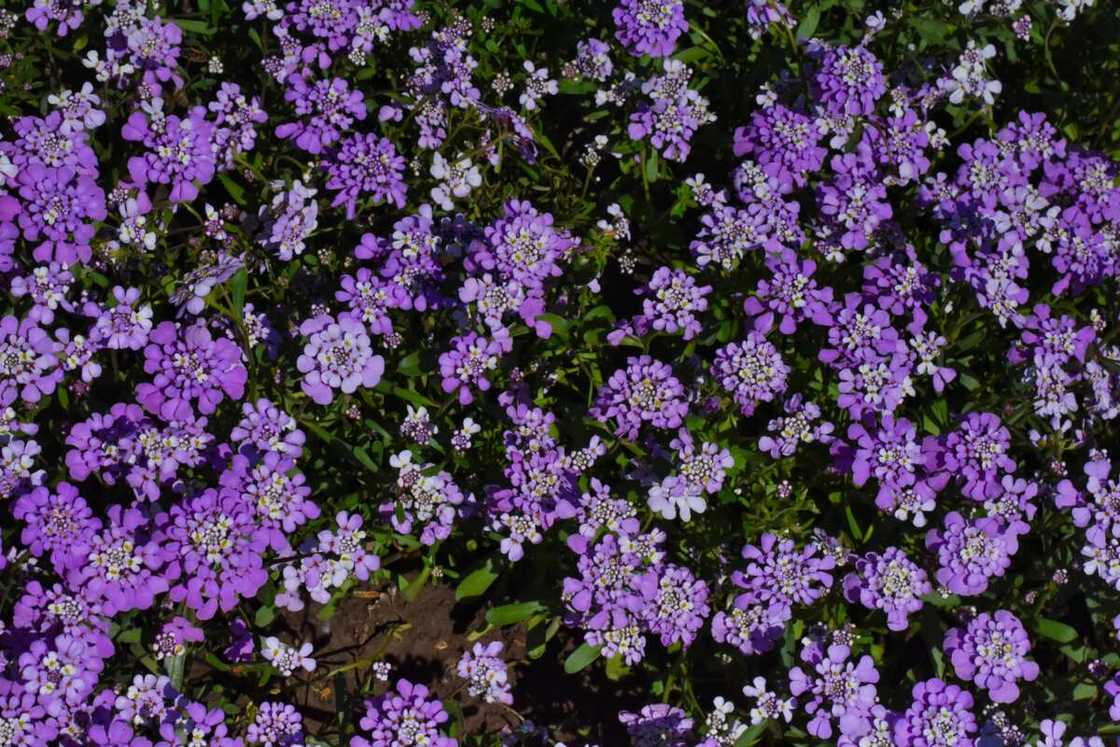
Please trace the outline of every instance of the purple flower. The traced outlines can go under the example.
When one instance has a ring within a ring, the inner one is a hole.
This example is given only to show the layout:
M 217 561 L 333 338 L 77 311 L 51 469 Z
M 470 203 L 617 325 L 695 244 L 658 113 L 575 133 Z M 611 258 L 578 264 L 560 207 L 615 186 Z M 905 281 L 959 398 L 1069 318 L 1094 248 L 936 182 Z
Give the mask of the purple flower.
M 283 703 L 267 701 L 260 705 L 253 723 L 249 725 L 246 735 L 249 744 L 265 747 L 298 747 L 304 743 L 303 724 L 302 717 L 293 705 Z
M 856 423 L 849 426 L 848 438 L 856 442 L 851 467 L 854 485 L 863 486 L 873 475 L 879 482 L 877 503 L 891 504 L 887 497 L 913 485 L 920 468 L 926 465 L 928 459 L 927 454 L 917 440 L 916 426 L 904 418 L 896 419 L 889 415 L 883 417 L 881 426 L 873 435 L 862 424 Z
M 844 365 L 856 366 L 864 362 L 878 362 L 896 352 L 905 352 L 905 345 L 892 325 L 889 314 L 874 304 L 866 302 L 859 294 L 850 293 L 845 296 L 843 307 L 833 313 L 833 322 L 828 331 L 828 342 L 831 347 L 820 350 L 818 357 L 822 362 L 839 367 Z
M 827 444 L 832 441 L 833 424 L 826 421 L 817 423 L 821 415 L 820 407 L 816 403 L 804 401 L 802 394 L 793 394 L 784 403 L 785 414 L 769 421 L 767 428 L 770 433 L 759 438 L 759 448 L 775 459 L 792 456 L 801 444 L 818 442 Z
M 251 455 L 274 453 L 294 460 L 300 457 L 306 438 L 304 432 L 298 428 L 297 421 L 269 400 L 262 398 L 253 403 L 246 402 L 242 406 L 243 417 L 230 432 L 230 441 L 240 444 L 239 451 Z
M 30 318 L 20 320 L 11 315 L 0 318 L 0 399 L 10 402 L 17 393 L 23 402 L 33 404 L 50 395 L 64 376 L 56 356 L 62 345 L 56 342 Z
M 709 614 L 707 601 L 709 592 L 707 584 L 702 580 L 697 579 L 688 568 L 669 564 L 643 574 L 634 580 L 642 605 L 639 615 L 652 633 L 659 636 L 662 644 L 667 647 L 679 642 L 686 648 L 694 641 Z
M 33 440 L 26 441 L 14 439 L 0 446 L 0 498 L 8 498 L 19 495 L 29 488 L 41 485 L 45 475 L 44 470 L 33 470 L 35 459 L 41 452 L 39 444 Z
M 711 264 L 725 271 L 733 270 L 747 252 L 763 248 L 775 252 L 782 248 L 774 233 L 771 217 L 761 205 L 753 204 L 744 209 L 720 204 L 713 207 L 712 211 L 702 216 L 700 229 L 695 240 L 690 243 L 690 249 L 697 257 L 697 263 L 702 269 Z
M 429 698 L 429 689 L 422 685 L 414 685 L 406 679 L 400 679 L 395 687 L 376 699 L 366 701 L 366 711 L 359 723 L 362 734 L 351 738 L 350 747 L 402 747 L 406 745 L 428 745 L 432 747 L 457 747 L 458 742 L 442 734 L 439 729 L 450 719 L 439 699 Z
M 171 81 L 176 88 L 181 88 L 184 82 L 175 72 L 178 61 L 182 39 L 182 30 L 176 23 L 169 21 L 165 23 L 158 17 L 148 18 L 141 15 L 135 25 L 126 31 L 129 61 L 133 66 L 144 71 L 143 76 L 144 83 L 148 85 L 150 90 L 159 91 L 160 83 Z
M 256 138 L 256 126 L 267 121 L 267 115 L 261 107 L 259 98 L 255 96 L 250 99 L 241 90 L 240 86 L 234 83 L 223 82 L 215 96 L 215 100 L 209 103 L 208 108 L 215 116 L 215 124 L 213 148 L 215 153 L 225 156 L 222 159 L 224 168 L 231 169 L 234 164 L 234 156 L 239 153 L 245 153 L 254 150 Z
M 702 514 L 707 508 L 707 503 L 703 496 L 704 488 L 676 475 L 671 475 L 650 488 L 647 502 L 651 510 L 666 519 L 673 520 L 679 515 L 682 522 L 690 521 L 692 513 Z
M 288 548 L 287 537 L 308 521 L 320 516 L 319 506 L 308 498 L 311 492 L 302 474 L 295 471 L 293 461 L 274 452 L 266 452 L 259 463 L 251 465 L 249 459 L 240 454 L 234 456 L 231 468 L 222 473 L 219 481 L 223 488 L 223 493 L 230 492 L 252 508 L 257 524 L 267 532 L 270 546 L 279 552 Z
M 698 451 L 689 431 L 682 428 L 669 445 L 676 450 L 681 477 L 690 484 L 712 495 L 718 494 L 722 488 L 726 472 L 734 466 L 735 462 L 729 450 L 711 442 L 703 442 Z
M 343 275 L 340 281 L 340 290 L 335 292 L 335 299 L 350 306 L 348 314 L 358 321 L 367 326 L 373 335 L 387 335 L 393 331 L 393 325 L 388 313 L 390 309 L 405 308 L 410 304 L 407 291 L 397 283 L 381 279 L 368 268 L 362 267 L 353 275 Z
M 627 368 L 616 370 L 600 389 L 594 405 L 588 412 L 591 416 L 604 423 L 614 419 L 615 432 L 619 437 L 635 440 L 643 423 L 648 422 L 656 428 L 673 429 L 680 427 L 688 410 L 683 386 L 673 374 L 670 366 L 647 355 L 627 358 Z
M 742 548 L 742 556 L 748 563 L 746 570 L 732 573 L 732 582 L 746 591 L 736 601 L 737 607 L 744 603 L 761 603 L 789 607 L 795 604 L 811 605 L 825 594 L 834 581 L 831 572 L 835 566 L 835 559 L 828 553 L 818 555 L 821 549 L 815 542 L 798 549 L 792 539 L 778 537 L 768 532 L 761 536 L 758 546 L 748 544 Z
M 307 187 L 297 179 L 288 190 L 282 191 L 274 197 L 267 210 L 262 206 L 260 213 L 264 225 L 257 242 L 275 252 L 282 261 L 289 261 L 295 256 L 302 254 L 306 247 L 306 241 L 318 225 L 318 203 L 314 198 L 318 191 Z
M 89 646 L 89 655 L 105 659 L 112 657 L 114 650 L 113 644 L 109 636 L 110 624 L 96 600 L 92 600 L 81 590 L 71 590 L 59 583 L 53 584 L 46 588 L 36 580 L 26 583 L 23 595 L 16 603 L 12 611 L 12 622 L 19 628 L 42 634 L 53 634 L 62 633 L 81 640 Z
M 937 554 L 940 567 L 936 574 L 937 581 L 953 592 L 966 596 L 984 593 L 992 577 L 1002 577 L 1011 563 L 1011 558 L 1018 550 L 1017 534 L 1010 530 L 1002 530 L 998 519 L 987 517 L 967 521 L 958 513 L 954 511 L 945 516 L 943 530 L 932 529 L 926 536 L 926 546 Z
M 114 703 L 114 707 L 119 716 L 138 726 L 150 725 L 162 723 L 172 712 L 171 708 L 172 702 L 178 698 L 178 694 L 174 690 L 168 677 L 160 675 L 134 675 L 130 684 L 121 691 Z
M 817 171 L 823 163 L 828 151 L 818 144 L 821 136 L 812 120 L 804 114 L 787 108 L 778 103 L 755 111 L 752 115 L 748 125 L 736 129 L 734 133 L 734 155 L 741 157 L 750 153 L 770 173 L 781 182 L 791 181 L 798 186 L 804 186 L 808 175 Z
M 676 60 L 664 60 L 665 76 L 653 76 L 643 85 L 642 90 L 651 96 L 651 101 L 640 101 L 635 112 L 631 114 L 627 133 L 632 141 L 647 138 L 665 159 L 681 162 L 686 160 L 690 152 L 690 142 L 696 130 L 703 125 L 715 121 L 715 116 L 711 114 L 709 101 L 687 85 L 692 72 L 681 62 Z
M 162 741 L 156 743 L 155 747 L 176 747 L 181 744 L 181 734 L 187 733 L 192 740 L 217 747 L 240 747 L 240 741 L 228 737 L 228 728 L 225 722 L 225 712 L 218 707 L 208 711 L 203 703 L 190 702 L 178 712 L 178 718 L 164 720 L 160 725 L 159 731 Z M 144 747 L 143 743 L 128 747 Z
M 619 712 L 619 721 L 625 726 L 633 745 L 659 745 L 665 747 L 686 747 L 692 743 L 693 731 L 693 722 L 682 709 L 661 703 L 643 706 L 638 713 L 623 711 Z
M 864 249 L 875 240 L 875 233 L 880 225 L 892 217 L 893 211 L 887 199 L 887 192 L 876 172 L 869 147 L 861 144 L 857 152 L 834 156 L 830 164 L 835 174 L 833 181 L 822 184 L 817 191 L 817 202 L 820 212 L 827 220 L 827 225 L 835 234 L 839 234 L 839 243 L 846 250 Z
M 708 308 L 706 297 L 712 289 L 711 285 L 698 286 L 693 277 L 682 270 L 674 270 L 668 267 L 661 267 L 653 274 L 646 287 L 647 296 L 643 301 L 643 314 L 647 323 L 656 330 L 670 334 L 681 332 L 684 340 L 691 340 L 702 331 L 702 326 L 697 316 Z
M 920 747 L 941 747 L 948 744 L 957 747 L 973 747 L 976 743 L 971 735 L 977 731 L 975 717 L 971 710 L 974 702 L 971 694 L 955 685 L 950 685 L 936 678 L 916 683 L 912 691 L 913 703 L 894 724 L 893 733 L 896 743 Z
M 151 608 L 157 594 L 165 593 L 169 588 L 164 569 L 170 558 L 168 552 L 150 539 L 151 533 L 149 524 L 139 510 L 113 505 L 108 508 L 108 526 L 90 540 L 87 561 L 80 569 L 80 576 L 88 593 L 100 601 L 105 614 L 111 615 L 132 610 Z
M 50 168 L 68 168 L 79 176 L 97 177 L 98 157 L 88 142 L 87 132 L 67 128 L 61 112 L 54 111 L 42 118 L 33 116 L 20 117 L 12 123 L 17 137 L 13 142 L 0 144 L 0 151 L 9 157 L 12 164 L 24 168 L 36 164 Z M 17 176 L 15 170 L 5 169 L 5 175 L 12 180 Z
M 808 672 L 800 666 L 793 666 L 789 671 L 791 695 L 806 697 L 803 703 L 806 713 L 813 716 L 808 725 L 808 732 L 819 739 L 828 739 L 833 735 L 832 719 L 838 719 L 841 734 L 850 737 L 861 736 L 869 730 L 869 712 L 877 700 L 875 683 L 879 682 L 879 675 L 870 656 L 864 655 L 855 663 L 849 660 L 850 648 L 842 645 L 831 645 L 825 650 L 819 643 L 811 642 L 804 647 L 800 659 L 812 668 Z
M 197 183 L 204 186 L 212 180 L 215 172 L 215 163 L 212 142 L 214 132 L 213 125 L 205 119 L 206 111 L 204 107 L 194 107 L 185 120 L 175 115 L 166 116 L 160 111 L 146 113 L 141 111 L 133 112 L 123 128 L 121 135 L 125 140 L 142 142 L 149 152 L 128 159 L 129 174 L 135 185 L 162 184 L 171 186 L 169 198 L 172 202 L 192 202 L 198 195 Z
M 380 568 L 380 560 L 362 544 L 368 533 L 362 529 L 363 521 L 360 515 L 341 511 L 336 516 L 337 529 L 333 532 L 325 530 L 319 532 L 318 538 L 321 550 L 337 555 L 338 566 L 361 581 L 367 581 L 371 573 Z
M 751 37 L 755 39 L 759 38 L 772 26 L 783 26 L 792 29 L 796 24 L 794 19 L 784 4 L 775 0 L 746 0 L 746 16 Z
M 26 523 L 19 539 L 35 557 L 40 557 L 49 553 L 51 563 L 60 577 L 86 563 L 90 540 L 102 526 L 75 487 L 65 482 L 60 482 L 53 493 L 44 487 L 37 487 L 19 498 L 12 509 L 14 517 Z
M 98 675 L 104 664 L 87 643 L 81 639 L 63 633 L 52 640 L 33 640 L 28 650 L 20 655 L 18 661 L 22 681 L 27 690 L 37 695 L 38 700 L 51 716 L 61 716 L 67 706 L 80 706 L 92 691 L 98 680 Z
M 153 643 L 155 658 L 159 661 L 169 658 L 184 655 L 189 643 L 201 643 L 206 639 L 203 631 L 181 616 L 176 616 L 162 626 Z
M 297 368 L 304 375 L 301 389 L 319 405 L 330 405 L 336 389 L 346 394 L 353 394 L 359 386 L 371 388 L 378 384 L 384 371 L 384 358 L 373 353 L 369 336 L 363 324 L 348 317 L 333 318 L 327 315 L 320 315 L 302 322 L 299 332 L 309 339 L 297 361 Z
M 246 623 L 239 617 L 235 617 L 230 621 L 229 630 L 229 645 L 224 649 L 223 654 L 227 660 L 236 663 L 248 663 L 252 660 L 255 649 L 255 643 L 252 635 Z
M 752 604 L 737 600 L 735 606 L 728 612 L 721 611 L 716 613 L 711 624 L 712 637 L 718 642 L 725 642 L 734 646 L 745 655 L 749 656 L 764 653 L 772 649 L 781 638 L 790 616 L 789 607 L 784 605 Z
M 712 373 L 724 390 L 730 393 L 743 415 L 752 416 L 758 403 L 771 401 L 786 390 L 789 367 L 783 360 L 777 349 L 763 335 L 752 331 L 743 342 L 731 343 L 717 350 L 712 367 Z
M 874 111 L 875 103 L 887 90 L 882 63 L 864 46 L 831 48 L 819 45 L 810 45 L 810 53 L 817 63 L 813 79 L 816 97 L 829 112 L 838 116 L 871 115 Z
M 29 275 L 12 278 L 9 292 L 16 298 L 27 296 L 34 304 L 26 317 L 37 323 L 48 325 L 54 321 L 54 312 L 60 308 L 67 312 L 73 312 L 73 307 L 66 296 L 75 277 L 70 272 L 56 262 L 52 262 L 47 265 L 35 267 Z
M 772 275 L 770 279 L 763 278 L 759 281 L 755 295 L 746 299 L 743 304 L 744 312 L 754 319 L 754 330 L 765 335 L 774 325 L 775 316 L 780 318 L 778 329 L 784 335 L 792 335 L 801 323 L 807 320 L 826 326 L 830 323 L 829 308 L 832 302 L 832 288 L 820 288 L 812 277 L 818 265 L 810 259 L 798 260 L 795 253 L 787 249 L 777 254 L 769 254 L 766 259 L 766 264 Z
M 440 374 L 442 378 L 441 385 L 444 392 L 450 393 L 458 392 L 458 400 L 460 404 L 467 405 L 474 401 L 473 388 L 483 392 L 490 390 L 491 383 L 487 377 L 495 369 L 501 357 L 512 343 L 507 332 L 502 329 L 503 334 L 497 335 L 491 340 L 472 332 L 462 336 L 456 336 L 451 341 L 453 348 L 439 356 Z
M 147 344 L 152 327 L 152 310 L 149 304 L 136 305 L 140 298 L 140 290 L 136 288 L 124 288 L 116 285 L 111 292 L 115 303 L 112 307 L 103 307 L 91 301 L 86 303 L 83 309 L 83 313 L 96 319 L 90 334 L 91 341 L 112 350 L 140 350 Z
M 357 201 L 362 194 L 371 194 L 374 204 L 390 202 L 398 208 L 404 208 L 407 186 L 403 179 L 406 160 L 398 154 L 391 140 L 368 133 L 352 135 L 342 140 L 337 153 L 328 163 L 327 170 L 328 175 L 327 188 L 339 192 L 331 203 L 333 207 L 345 204 L 347 219 L 353 219 L 356 213 Z
M 243 395 L 249 373 L 242 362 L 242 349 L 226 336 L 214 339 L 202 321 L 180 329 L 174 322 L 163 322 L 152 331 L 145 349 L 144 371 L 154 375 L 152 383 L 138 385 L 137 400 L 149 411 L 167 420 L 188 420 L 193 417 L 192 402 L 196 402 L 199 413 L 212 414 L 225 396 L 238 401 Z
M 573 71 L 579 76 L 600 82 L 607 82 L 614 70 L 614 66 L 610 56 L 610 45 L 596 37 L 578 41 L 576 58 L 572 63 Z
M 486 703 L 503 703 L 509 705 L 514 703 L 507 675 L 507 666 L 500 656 L 504 646 L 501 641 L 493 641 L 488 644 L 477 642 L 471 650 L 465 651 L 459 660 L 456 669 L 458 676 L 467 681 L 467 693 L 472 697 L 481 697 Z
M 348 82 L 341 78 L 321 80 L 309 85 L 303 76 L 296 74 L 286 80 L 285 100 L 292 104 L 296 113 L 305 121 L 282 124 L 275 129 L 277 137 L 294 140 L 298 147 L 314 155 L 322 153 L 326 147 L 336 142 L 355 119 L 364 120 L 366 116 L 365 102 L 360 91 L 351 91 Z
M 857 601 L 869 609 L 880 609 L 886 613 L 888 629 L 901 632 L 907 628 L 909 615 L 921 609 L 922 603 L 920 597 L 932 591 L 926 572 L 906 556 L 905 552 L 896 547 L 889 547 L 881 555 L 871 552 L 856 561 L 856 571 L 847 575 L 843 581 L 845 597 L 852 602 Z
M 592 539 L 601 527 L 609 532 L 635 535 L 641 530 L 635 507 L 625 499 L 611 497 L 609 486 L 593 477 L 590 481 L 590 492 L 584 492 L 581 496 L 576 518 L 579 522 L 579 534 Z
M 985 612 L 978 615 L 969 622 L 964 630 L 953 628 L 945 635 L 944 650 L 949 657 L 959 678 L 973 682 L 988 693 L 995 703 L 1013 703 L 1019 696 L 1018 680 L 1033 681 L 1039 676 L 1038 664 L 1025 658 L 1030 649 L 1030 641 L 1019 619 L 1006 610 L 997 610 L 994 614 Z
M 1010 447 L 1010 434 L 997 415 L 990 413 L 974 413 L 967 414 L 958 428 L 952 431 L 946 438 L 944 454 L 945 470 L 962 484 L 962 494 L 979 502 L 1002 494 L 1001 480 L 1004 474 L 1014 472 L 1017 464 L 1007 454 Z
M 252 598 L 268 578 L 262 564 L 262 555 L 268 544 L 268 536 L 256 523 L 251 506 L 247 505 L 237 495 L 223 494 L 210 489 L 193 498 L 186 499 L 158 517 L 159 530 L 157 537 L 172 562 L 167 575 L 177 580 L 170 590 L 170 598 L 177 602 L 184 602 L 195 611 L 200 620 L 209 620 L 220 609 L 225 613 L 233 609 L 241 598 Z
M 677 40 L 689 27 L 684 15 L 684 3 L 680 0 L 621 0 L 612 12 L 618 41 L 634 56 L 668 57 L 674 51 Z
M 94 176 L 79 173 L 68 167 L 46 167 L 40 162 L 34 161 L 21 168 L 17 178 L 22 205 L 18 215 L 19 226 L 26 241 L 39 242 L 33 252 L 33 258 L 39 262 L 56 261 L 67 266 L 79 261 L 88 262 L 92 255 L 89 244 L 95 233 L 93 222 L 104 220 L 107 215 L 104 192 L 98 188 Z
M 561 270 L 558 264 L 577 243 L 567 232 L 555 229 L 553 215 L 539 212 L 529 201 L 511 200 L 504 205 L 502 217 L 485 229 L 486 243 L 478 242 L 467 262 L 468 270 L 476 264 L 484 270 L 496 271 L 504 278 L 513 279 L 527 289 L 541 288 L 548 278 L 561 276 Z
M 46 31 L 51 21 L 60 21 L 56 32 L 59 37 L 66 37 L 69 32 L 78 28 L 81 24 L 84 17 L 83 13 L 84 3 L 73 3 L 67 4 L 56 2 L 52 0 L 35 0 L 32 6 L 27 8 L 25 15 L 28 22 L 33 24 L 40 31 Z
M 406 450 L 390 457 L 390 465 L 398 470 L 396 499 L 383 502 L 378 509 L 382 517 L 388 520 L 395 530 L 403 534 L 417 533 L 422 544 L 431 545 L 450 536 L 453 523 L 467 500 L 450 474 L 444 471 L 429 474 L 435 465 L 412 463 L 412 453 Z

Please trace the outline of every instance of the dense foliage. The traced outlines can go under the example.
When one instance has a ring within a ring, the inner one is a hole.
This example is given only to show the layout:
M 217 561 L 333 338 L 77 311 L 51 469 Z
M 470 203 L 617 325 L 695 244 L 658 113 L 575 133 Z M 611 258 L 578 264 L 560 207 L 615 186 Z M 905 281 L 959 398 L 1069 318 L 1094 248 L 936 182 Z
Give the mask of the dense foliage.
M 811 745 L 1101 745 L 1120 728 L 1120 339 L 1120 9 L 1105 0 L 795 0 L 461 0 L 183 0 L 30 0 L 0 13 L 0 364 L 0 747 L 48 745 L 652 746 Z

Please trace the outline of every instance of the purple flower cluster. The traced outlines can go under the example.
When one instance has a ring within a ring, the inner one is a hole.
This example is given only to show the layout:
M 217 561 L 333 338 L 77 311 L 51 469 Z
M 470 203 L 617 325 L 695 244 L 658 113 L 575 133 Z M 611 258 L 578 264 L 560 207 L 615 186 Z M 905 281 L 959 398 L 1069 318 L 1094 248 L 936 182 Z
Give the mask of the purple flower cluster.
M 429 745 L 433 747 L 456 747 L 459 742 L 442 734 L 441 728 L 450 718 L 439 699 L 429 698 L 429 689 L 401 678 L 393 688 L 375 700 L 367 701 L 365 713 L 358 724 L 361 734 L 350 739 L 350 747 L 395 747 L 399 745 Z

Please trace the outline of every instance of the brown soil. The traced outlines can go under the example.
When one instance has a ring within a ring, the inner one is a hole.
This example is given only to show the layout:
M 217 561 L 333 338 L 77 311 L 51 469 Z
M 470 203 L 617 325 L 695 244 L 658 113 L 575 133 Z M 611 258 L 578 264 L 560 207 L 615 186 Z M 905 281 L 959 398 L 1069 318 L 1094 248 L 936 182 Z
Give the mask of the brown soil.
M 430 583 L 409 603 L 394 586 L 384 590 L 358 588 L 340 603 L 329 624 L 319 621 L 317 604 L 300 613 L 283 615 L 276 623 L 296 640 L 313 641 L 319 669 L 310 675 L 292 678 L 302 684 L 286 694 L 302 712 L 309 732 L 333 744 L 338 739 L 336 688 L 342 682 L 355 709 L 346 715 L 355 719 L 363 693 L 380 693 L 385 686 L 374 679 L 370 664 L 381 659 L 393 665 L 392 678 L 402 677 L 429 687 L 460 723 L 460 734 L 493 733 L 520 725 L 522 719 L 552 727 L 557 738 L 569 740 L 568 747 L 583 747 L 585 742 L 611 746 L 626 742 L 617 718 L 619 709 L 641 707 L 635 683 L 611 682 L 603 675 L 601 662 L 571 676 L 563 671 L 563 661 L 576 644 L 561 631 L 541 657 L 531 661 L 526 654 L 527 632 L 523 624 L 491 630 L 481 641 L 502 640 L 515 700 L 513 709 L 500 704 L 488 704 L 467 696 L 454 669 L 463 652 L 475 645 L 468 635 L 486 628 L 484 607 L 477 601 L 456 602 L 451 587 Z M 327 673 L 349 666 L 348 670 L 332 679 Z M 455 712 L 455 702 L 462 704 L 462 714 Z

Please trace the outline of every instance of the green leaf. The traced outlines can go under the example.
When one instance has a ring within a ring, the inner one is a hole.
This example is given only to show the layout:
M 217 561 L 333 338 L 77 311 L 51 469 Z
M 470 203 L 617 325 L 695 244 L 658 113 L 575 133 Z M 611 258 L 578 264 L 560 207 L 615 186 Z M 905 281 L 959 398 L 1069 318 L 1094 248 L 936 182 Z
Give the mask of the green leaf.
M 122 643 L 135 643 L 140 641 L 142 632 L 139 628 L 131 628 L 126 630 L 116 637 L 115 641 Z
M 584 643 L 570 654 L 564 662 L 564 669 L 566 673 L 573 674 L 580 671 L 585 668 L 599 657 L 601 652 L 600 647 Z
M 177 19 L 172 20 L 185 31 L 211 37 L 216 31 L 210 27 L 209 24 L 203 21 L 190 19 Z
M 750 747 L 758 743 L 763 733 L 767 726 L 768 722 L 763 720 L 747 729 L 735 744 L 735 747 Z
M 1097 687 L 1091 683 L 1080 683 L 1074 687 L 1072 694 L 1075 701 L 1082 700 L 1091 700 L 1096 698 L 1098 693 Z
M 183 685 L 183 680 L 185 672 L 185 662 L 186 654 L 184 653 L 176 656 L 165 658 L 163 661 L 165 670 L 171 681 L 173 687 L 177 690 L 181 690 Z
M 422 373 L 419 365 L 420 359 L 420 352 L 415 352 L 401 359 L 398 365 L 398 372 L 404 376 L 410 378 L 418 376 Z
M 511 625 L 526 620 L 534 614 L 545 609 L 538 601 L 531 601 L 495 607 L 487 611 L 486 616 L 487 622 L 495 626 Z
M 645 162 L 645 169 L 644 167 L 645 178 L 651 183 L 656 182 L 658 177 L 658 170 L 659 164 L 657 152 L 653 151 Z
M 271 606 L 263 606 L 256 611 L 254 618 L 254 625 L 259 628 L 267 627 L 275 618 L 275 609 Z
M 800 41 L 804 41 L 810 39 L 815 32 L 819 24 L 821 13 L 820 7 L 815 4 L 813 4 L 804 15 L 796 31 L 796 38 Z
M 457 586 L 455 594 L 457 600 L 478 596 L 484 593 L 498 577 L 497 573 L 493 572 L 491 562 L 487 561 L 485 566 L 470 573 Z
M 621 654 L 617 654 L 606 661 L 605 671 L 608 678 L 613 681 L 618 681 L 630 673 L 630 668 L 625 666 Z
M 402 593 L 406 600 L 410 602 L 416 599 L 420 592 L 426 584 L 431 574 L 431 567 L 426 564 L 419 575 L 409 583 Z
M 232 299 L 232 311 L 239 322 L 243 320 L 243 313 L 247 288 L 248 276 L 247 269 L 243 267 L 233 277 L 230 282 L 230 287 Z
M 847 519 L 848 525 L 853 537 L 857 541 L 862 541 L 863 537 L 863 534 L 853 513 L 850 506 L 845 506 L 845 514 Z
M 353 453 L 356 459 L 371 472 L 375 474 L 380 474 L 382 470 L 375 464 L 367 450 L 363 447 L 355 447 Z
M 1046 618 L 1038 618 L 1035 623 L 1035 630 L 1041 635 L 1061 643 L 1067 643 L 1071 642 L 1077 638 L 1077 631 L 1073 627 L 1057 621 Z
M 243 187 L 232 179 L 228 174 L 223 172 L 218 175 L 220 180 L 233 200 L 243 207 L 245 204 L 245 191 Z

